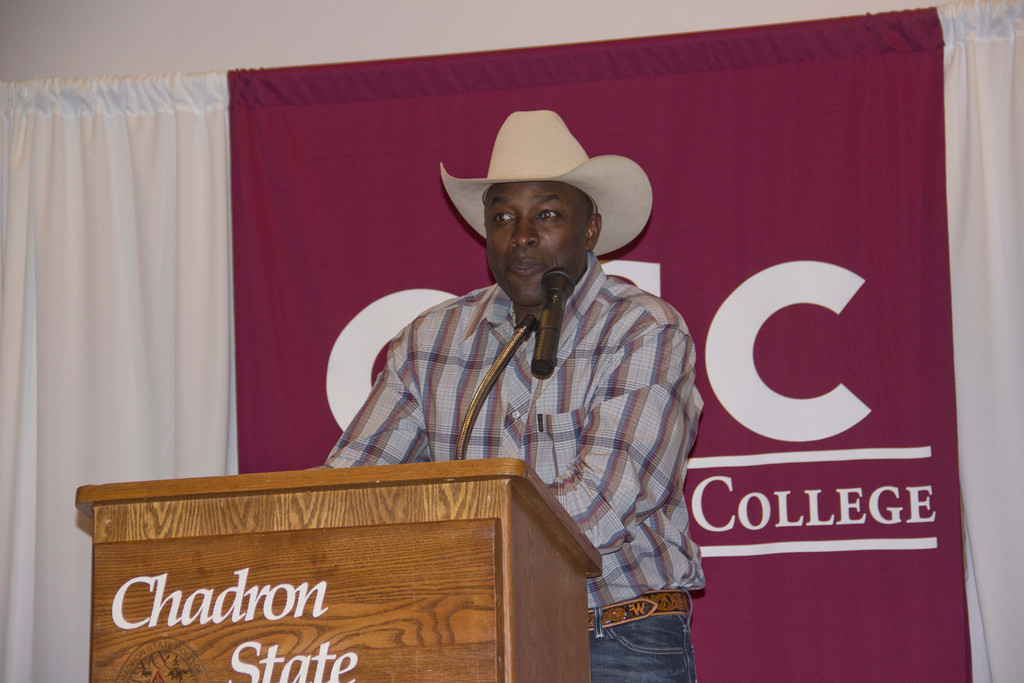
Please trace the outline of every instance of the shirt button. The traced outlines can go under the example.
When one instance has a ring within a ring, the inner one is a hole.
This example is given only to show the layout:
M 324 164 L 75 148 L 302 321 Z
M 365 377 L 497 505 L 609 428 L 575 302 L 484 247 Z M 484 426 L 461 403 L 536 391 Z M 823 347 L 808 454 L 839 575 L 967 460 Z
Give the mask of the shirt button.
M 512 417 L 517 420 L 520 419 L 521 415 L 520 411 L 516 410 L 514 410 L 512 414 Z

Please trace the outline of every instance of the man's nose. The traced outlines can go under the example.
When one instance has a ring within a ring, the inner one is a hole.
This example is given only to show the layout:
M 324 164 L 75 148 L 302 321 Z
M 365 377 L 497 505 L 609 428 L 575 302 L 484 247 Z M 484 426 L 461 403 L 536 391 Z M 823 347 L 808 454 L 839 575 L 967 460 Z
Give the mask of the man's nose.
M 512 243 L 518 246 L 526 246 L 534 244 L 538 241 L 538 235 L 534 222 L 528 218 L 517 221 L 511 237 Z

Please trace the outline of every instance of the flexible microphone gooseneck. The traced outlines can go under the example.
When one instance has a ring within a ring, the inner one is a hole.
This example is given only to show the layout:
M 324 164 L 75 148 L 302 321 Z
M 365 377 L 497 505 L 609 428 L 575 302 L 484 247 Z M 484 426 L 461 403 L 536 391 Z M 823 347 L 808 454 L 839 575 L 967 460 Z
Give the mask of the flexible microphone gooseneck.
M 565 304 L 575 287 L 576 282 L 569 272 L 561 268 L 553 268 L 545 273 L 541 280 L 541 285 L 544 301 L 538 324 L 536 345 L 531 367 L 532 374 L 539 379 L 545 379 L 551 376 L 555 368 L 560 332 Z
M 471 401 L 461 426 L 457 440 L 455 454 L 455 460 L 464 460 L 468 441 L 477 417 L 485 399 L 499 376 L 522 343 L 526 341 L 537 325 L 537 319 L 532 315 L 527 315 L 515 328 L 511 338 L 486 374 Z

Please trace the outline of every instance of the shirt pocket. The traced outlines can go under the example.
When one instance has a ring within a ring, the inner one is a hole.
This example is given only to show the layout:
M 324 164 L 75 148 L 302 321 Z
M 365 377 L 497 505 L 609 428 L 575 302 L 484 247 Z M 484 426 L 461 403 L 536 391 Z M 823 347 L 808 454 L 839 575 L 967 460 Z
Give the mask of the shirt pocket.
M 548 482 L 569 473 L 578 455 L 584 422 L 587 412 L 584 407 L 570 412 L 541 415 L 543 424 L 538 434 L 538 448 L 537 471 Z

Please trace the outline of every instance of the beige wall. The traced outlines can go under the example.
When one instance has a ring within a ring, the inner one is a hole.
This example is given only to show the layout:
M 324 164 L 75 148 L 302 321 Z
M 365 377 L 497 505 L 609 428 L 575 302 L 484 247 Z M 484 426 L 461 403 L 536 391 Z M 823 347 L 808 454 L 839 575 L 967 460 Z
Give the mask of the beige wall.
M 935 2 L 912 0 L 621 0 L 365 0 L 67 0 L 0 0 L 0 80 L 118 76 L 342 62 L 590 41 L 758 25 L 935 6 Z

